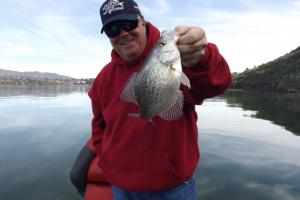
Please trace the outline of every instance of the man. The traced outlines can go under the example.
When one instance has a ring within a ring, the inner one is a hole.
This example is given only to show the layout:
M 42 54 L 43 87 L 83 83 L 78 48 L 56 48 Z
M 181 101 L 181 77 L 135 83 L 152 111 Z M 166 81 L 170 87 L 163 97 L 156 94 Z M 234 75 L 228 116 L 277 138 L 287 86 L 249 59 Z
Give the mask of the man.
M 92 139 L 99 158 L 99 165 L 108 181 L 113 185 L 114 199 L 130 200 L 139 199 L 145 200 L 150 199 L 170 199 L 174 200 L 181 199 L 196 199 L 195 179 L 193 175 L 199 160 L 198 135 L 197 131 L 195 105 L 202 104 L 203 100 L 223 93 L 229 86 L 231 82 L 231 76 L 229 68 L 224 58 L 220 55 L 216 46 L 207 42 L 203 29 L 199 27 L 176 26 L 175 30 L 181 34 L 177 45 L 180 52 L 183 72 L 187 75 L 191 84 L 191 89 L 181 85 L 185 100 L 183 109 L 184 113 L 179 120 L 166 121 L 157 116 L 153 118 L 155 126 L 148 121 L 138 118 L 128 118 L 127 113 L 137 113 L 138 108 L 135 104 L 121 101 L 120 95 L 129 77 L 135 72 L 139 71 L 145 59 L 159 38 L 160 33 L 156 27 L 144 20 L 137 4 L 132 0 L 106 0 L 100 8 L 100 13 L 103 26 L 101 32 L 105 32 L 109 39 L 113 48 L 111 55 L 111 61 L 104 67 L 95 80 L 88 94 L 91 98 L 93 114 L 92 127 Z

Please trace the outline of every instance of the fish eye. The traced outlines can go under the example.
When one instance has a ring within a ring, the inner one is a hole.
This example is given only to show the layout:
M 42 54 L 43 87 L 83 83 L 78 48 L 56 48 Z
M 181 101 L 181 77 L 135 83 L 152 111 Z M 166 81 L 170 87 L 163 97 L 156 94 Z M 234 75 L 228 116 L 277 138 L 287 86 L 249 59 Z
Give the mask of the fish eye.
M 159 45 L 162 47 L 166 45 L 166 41 L 162 40 L 164 41 L 160 41 Z

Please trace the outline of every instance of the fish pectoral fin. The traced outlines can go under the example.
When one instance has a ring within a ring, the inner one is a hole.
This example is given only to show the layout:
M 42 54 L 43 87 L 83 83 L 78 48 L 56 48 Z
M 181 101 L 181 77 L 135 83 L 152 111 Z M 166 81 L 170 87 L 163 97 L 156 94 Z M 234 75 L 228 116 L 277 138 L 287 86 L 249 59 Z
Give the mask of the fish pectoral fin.
M 187 76 L 182 72 L 181 75 L 181 83 L 186 86 L 187 86 L 190 90 L 191 88 L 190 82 Z
M 133 73 L 130 77 L 126 84 L 125 85 L 125 86 L 120 96 L 120 99 L 126 102 L 133 102 L 137 104 L 137 103 L 134 90 L 135 82 L 137 75 L 137 73 Z
M 161 113 L 159 113 L 159 115 L 162 119 L 170 121 L 172 120 L 176 120 L 180 118 L 183 114 L 183 110 L 184 98 L 182 91 L 178 90 L 177 93 L 177 98 L 175 104 L 171 107 L 165 111 Z

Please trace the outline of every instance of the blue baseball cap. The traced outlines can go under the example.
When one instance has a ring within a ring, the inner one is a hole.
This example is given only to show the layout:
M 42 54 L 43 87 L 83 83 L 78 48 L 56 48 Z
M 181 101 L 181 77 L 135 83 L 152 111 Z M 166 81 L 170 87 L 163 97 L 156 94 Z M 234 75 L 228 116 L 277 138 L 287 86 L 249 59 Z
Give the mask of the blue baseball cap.
M 141 15 L 140 9 L 139 8 L 137 4 L 134 0 L 106 0 L 103 4 L 100 9 L 100 13 L 102 24 L 103 25 L 101 30 L 101 34 L 103 32 L 104 26 L 113 21 L 120 20 L 137 20 L 139 15 Z

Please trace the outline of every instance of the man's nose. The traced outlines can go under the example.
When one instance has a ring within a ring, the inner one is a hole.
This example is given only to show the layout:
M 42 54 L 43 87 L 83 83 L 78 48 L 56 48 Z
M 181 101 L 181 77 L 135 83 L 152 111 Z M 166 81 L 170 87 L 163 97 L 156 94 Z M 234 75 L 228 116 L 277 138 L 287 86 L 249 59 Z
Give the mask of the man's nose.
M 125 36 L 129 34 L 130 33 L 121 28 L 120 31 L 120 36 Z

